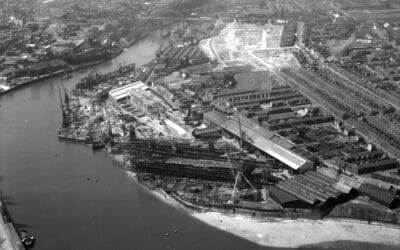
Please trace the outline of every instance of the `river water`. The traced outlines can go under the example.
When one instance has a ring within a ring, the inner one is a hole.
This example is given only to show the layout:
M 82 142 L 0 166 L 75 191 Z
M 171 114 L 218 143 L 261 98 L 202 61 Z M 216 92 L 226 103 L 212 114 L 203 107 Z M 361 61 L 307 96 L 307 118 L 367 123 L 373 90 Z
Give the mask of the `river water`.
M 62 142 L 57 139 L 57 131 L 61 121 L 58 92 L 58 88 L 61 84 L 70 89 L 88 73 L 76 72 L 73 79 L 62 81 L 57 78 L 33 84 L 14 91 L 0 97 L 0 188 L 8 198 L 10 211 L 17 225 L 26 229 L 38 239 L 35 249 L 162 249 L 260 249 L 261 247 L 237 237 L 209 226 L 189 216 L 186 212 L 168 205 L 156 198 L 144 188 L 132 181 L 123 168 L 116 164 L 103 152 L 93 152 L 90 148 L 83 145 Z M 106 72 L 118 68 L 118 64 L 135 62 L 138 66 L 151 60 L 162 39 L 159 32 L 155 32 L 138 42 L 115 59 L 96 67 L 98 72 Z M 179 228 L 179 233 L 174 233 L 174 228 Z M 170 237 L 164 236 L 169 231 Z

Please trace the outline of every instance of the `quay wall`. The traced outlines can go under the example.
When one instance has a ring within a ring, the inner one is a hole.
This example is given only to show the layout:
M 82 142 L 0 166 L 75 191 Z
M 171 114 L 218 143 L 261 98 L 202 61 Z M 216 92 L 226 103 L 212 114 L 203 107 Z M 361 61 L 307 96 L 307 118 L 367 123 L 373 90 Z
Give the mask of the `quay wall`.
M 262 220 L 266 217 L 272 217 L 290 219 L 312 219 L 314 220 L 319 219 L 323 219 L 319 213 L 313 212 L 310 210 L 299 209 L 295 210 L 291 209 L 273 210 L 264 210 L 252 209 L 229 205 L 229 207 L 217 206 L 210 206 L 208 207 L 194 204 L 183 200 L 177 195 L 172 193 L 171 196 L 177 201 L 183 205 L 187 208 L 193 211 L 200 212 L 217 212 L 227 214 L 237 214 L 249 216 L 253 217 L 253 218 Z
M 326 218 L 343 218 L 356 219 L 371 222 L 371 221 L 391 224 L 395 224 L 400 225 L 400 213 L 391 212 L 390 210 L 385 210 L 354 204 L 347 205 L 343 205 L 335 207 Z
M 17 250 L 21 250 L 25 249 L 15 228 L 10 215 L 9 215 L 5 202 L 1 198 L 0 203 L 0 214 L 1 212 L 0 221 L 0 231 L 2 231 L 4 235 L 2 235 L 4 241 L 3 241 L 1 245 L 7 249 Z

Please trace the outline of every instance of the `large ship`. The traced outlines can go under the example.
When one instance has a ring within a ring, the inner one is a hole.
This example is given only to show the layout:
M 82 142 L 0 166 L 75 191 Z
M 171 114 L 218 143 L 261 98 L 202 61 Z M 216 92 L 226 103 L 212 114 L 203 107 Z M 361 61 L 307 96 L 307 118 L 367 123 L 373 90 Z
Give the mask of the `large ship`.
M 95 71 L 93 72 L 76 84 L 76 88 L 77 92 L 79 92 L 84 89 L 90 89 L 94 86 L 101 82 L 108 80 L 106 79 L 111 79 L 117 77 L 118 75 L 122 75 L 132 71 L 135 70 L 135 63 L 131 63 L 131 64 L 124 65 L 120 65 L 120 67 L 115 71 L 104 74 L 99 74 Z
M 103 48 L 99 49 L 93 48 L 83 51 L 77 53 L 73 53 L 65 56 L 63 58 L 67 63 L 72 64 L 77 64 L 84 63 L 92 61 L 103 61 L 108 60 L 114 57 L 122 52 L 122 49 L 118 47 L 113 47 L 109 48 Z

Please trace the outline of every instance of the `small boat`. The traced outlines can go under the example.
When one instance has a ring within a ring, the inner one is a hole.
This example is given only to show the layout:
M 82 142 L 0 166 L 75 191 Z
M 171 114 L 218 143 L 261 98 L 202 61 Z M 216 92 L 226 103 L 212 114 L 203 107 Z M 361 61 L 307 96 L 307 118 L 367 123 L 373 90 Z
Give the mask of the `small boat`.
M 60 79 L 64 80 L 72 78 L 74 76 L 71 74 L 67 73 Z
M 33 247 L 33 246 L 35 242 L 35 237 L 32 236 L 28 234 L 26 230 L 21 230 L 20 232 L 20 236 L 22 244 L 26 247 Z

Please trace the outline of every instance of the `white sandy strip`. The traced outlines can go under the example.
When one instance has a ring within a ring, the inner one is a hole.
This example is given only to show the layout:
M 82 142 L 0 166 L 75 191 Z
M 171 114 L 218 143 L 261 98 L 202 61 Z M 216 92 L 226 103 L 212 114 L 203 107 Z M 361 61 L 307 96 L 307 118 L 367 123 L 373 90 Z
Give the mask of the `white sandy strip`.
M 10 231 L 5 224 L 5 223 L 1 217 L 0 220 L 0 250 L 11 250 L 13 249 L 11 241 L 12 241 L 11 235 Z
M 205 213 L 193 213 L 192 215 L 204 222 L 220 229 L 231 233 L 261 245 L 277 247 L 298 247 L 303 245 L 345 240 L 372 243 L 379 243 L 396 246 L 400 246 L 400 228 L 380 225 L 371 225 L 349 221 L 317 220 L 318 221 L 301 219 L 297 220 L 273 219 L 270 221 L 259 221 L 251 218 L 238 215 L 226 215 L 215 212 L 209 212 Z
M 308 220 L 304 219 L 292 220 L 277 218 L 267 218 L 260 220 L 245 216 L 224 214 L 216 212 L 195 212 L 187 209 L 172 197 L 161 190 L 158 189 L 150 191 L 153 195 L 171 206 L 181 209 L 188 212 L 196 218 L 210 225 L 261 245 L 275 247 L 295 247 L 326 242 L 343 241 L 353 241 L 400 246 L 400 227 L 375 224 L 369 225 L 365 222 L 338 220 Z M 136 174 L 129 171 L 125 171 L 132 180 L 136 181 Z

